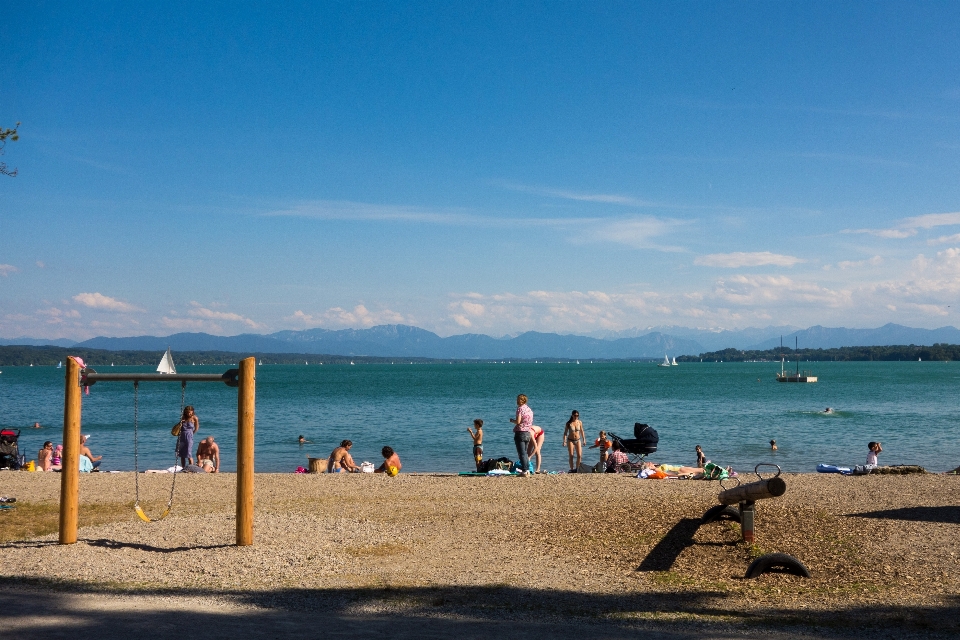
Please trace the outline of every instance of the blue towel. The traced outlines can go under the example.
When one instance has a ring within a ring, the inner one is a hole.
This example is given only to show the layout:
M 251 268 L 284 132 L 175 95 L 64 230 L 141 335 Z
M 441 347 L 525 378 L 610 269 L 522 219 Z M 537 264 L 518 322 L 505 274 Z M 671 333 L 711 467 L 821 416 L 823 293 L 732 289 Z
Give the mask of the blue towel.
M 848 467 L 841 467 L 836 465 L 824 464 L 822 463 L 817 465 L 817 472 L 822 473 L 850 473 L 851 469 Z

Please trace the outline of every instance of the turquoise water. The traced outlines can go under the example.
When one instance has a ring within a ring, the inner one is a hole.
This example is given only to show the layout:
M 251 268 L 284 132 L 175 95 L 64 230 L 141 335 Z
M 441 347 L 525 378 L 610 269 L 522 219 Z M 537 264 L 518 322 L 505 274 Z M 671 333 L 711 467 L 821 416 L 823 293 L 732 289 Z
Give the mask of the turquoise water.
M 514 415 L 516 394 L 527 393 L 537 424 L 545 428 L 544 468 L 566 470 L 566 451 L 560 445 L 563 426 L 572 409 L 578 409 L 591 440 L 601 428 L 630 438 L 634 421 L 647 422 L 660 432 L 660 450 L 651 459 L 664 462 L 694 464 L 694 445 L 701 444 L 710 460 L 743 470 L 761 462 L 775 462 L 790 471 L 814 471 L 816 463 L 863 464 L 870 439 L 883 442 L 882 464 L 920 464 L 937 471 L 960 465 L 957 430 L 960 363 L 919 362 L 803 363 L 821 380 L 815 384 L 784 384 L 773 379 L 780 363 L 692 363 L 664 369 L 649 363 L 587 363 L 579 364 L 423 364 L 316 366 L 277 365 L 257 367 L 256 467 L 258 471 L 292 471 L 309 456 L 324 457 L 345 437 L 354 441 L 354 459 L 380 463 L 380 447 L 393 446 L 409 471 L 459 471 L 472 467 L 471 442 L 466 430 L 475 417 L 485 419 L 485 457 L 516 456 L 509 419 Z M 61 441 L 64 371 L 49 367 L 6 367 L 0 375 L 0 426 L 22 428 L 21 449 L 32 459 L 44 440 Z M 83 432 L 93 434 L 89 444 L 94 453 L 104 455 L 104 469 L 133 469 L 133 384 L 100 382 L 83 398 Z M 163 468 L 172 465 L 174 440 L 168 433 L 180 410 L 180 385 L 175 383 L 142 383 L 140 394 L 140 468 Z M 221 446 L 224 471 L 234 470 L 236 433 L 236 390 L 219 383 L 190 383 L 185 402 L 195 405 L 202 424 L 199 438 L 213 433 Z M 179 366 L 181 372 L 222 372 L 226 367 Z M 149 371 L 153 368 L 111 367 L 110 372 Z M 313 442 L 301 447 L 296 442 L 300 433 Z M 780 451 L 770 452 L 768 440 L 777 439 Z M 595 449 L 585 453 L 589 463 L 599 458 Z M 40 431 L 27 428 L 37 420 L 44 426 Z M 828 405 L 837 411 L 830 416 L 822 412 Z

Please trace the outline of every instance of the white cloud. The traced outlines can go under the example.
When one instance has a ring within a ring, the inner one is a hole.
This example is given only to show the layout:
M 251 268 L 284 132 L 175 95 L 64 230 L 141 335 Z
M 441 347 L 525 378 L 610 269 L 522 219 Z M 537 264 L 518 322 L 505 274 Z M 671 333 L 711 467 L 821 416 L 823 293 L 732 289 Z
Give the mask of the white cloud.
M 144 312 L 144 310 L 136 306 L 96 292 L 94 293 L 80 293 L 73 297 L 73 301 L 88 307 L 101 310 L 125 313 L 140 312 Z
M 916 235 L 919 229 L 929 229 L 942 226 L 953 226 L 960 225 L 960 212 L 948 212 L 950 213 L 927 214 L 902 219 L 895 227 L 886 229 L 868 229 L 844 230 L 844 233 L 868 234 L 883 238 L 894 239 L 903 239 Z
M 19 269 L 12 265 L 6 264 L 0 264 L 0 277 L 7 277 L 9 274 L 14 273 L 19 271 Z
M 470 215 L 458 210 L 438 210 L 415 206 L 397 205 L 386 205 L 349 201 L 315 200 L 296 204 L 292 206 L 267 212 L 262 215 L 275 217 L 282 216 L 300 217 L 324 220 L 369 221 L 390 221 L 452 225 L 477 224 L 485 222 L 486 218 Z
M 41 268 L 41 269 L 45 268 L 46 265 L 45 264 L 43 261 L 37 260 L 35 263 L 37 267 Z
M 190 308 L 187 312 L 190 316 L 207 320 L 223 321 L 241 323 L 253 329 L 264 329 L 265 326 L 249 318 L 236 313 L 216 311 L 206 308 L 197 302 L 193 301 Z
M 928 240 L 926 244 L 930 245 L 943 244 L 960 243 L 960 233 L 947 236 L 941 236 L 937 238 Z
M 768 265 L 790 267 L 806 261 L 796 257 L 766 252 L 738 252 L 723 254 L 713 254 L 697 257 L 694 261 L 695 265 L 728 268 L 754 267 Z
M 857 261 L 840 261 L 835 265 L 837 269 L 844 270 L 856 269 L 866 267 L 873 267 L 878 266 L 883 263 L 883 258 L 878 255 L 871 257 L 873 258 Z M 826 265 L 822 268 L 825 270 L 831 270 L 834 265 Z
M 599 221 L 595 224 L 585 228 L 571 241 L 578 242 L 588 241 L 599 242 L 611 242 L 625 245 L 639 249 L 653 249 L 672 252 L 684 250 L 679 247 L 665 245 L 659 238 L 675 231 L 679 227 L 690 223 L 682 220 L 664 219 L 652 217 L 641 217 L 637 218 Z
M 299 310 L 283 319 L 298 326 L 310 327 L 345 328 L 370 327 L 385 324 L 414 324 L 413 319 L 388 309 L 383 309 L 376 311 L 371 311 L 363 304 L 359 304 L 349 311 L 339 307 L 334 307 L 315 314 L 309 314 Z
M 576 201 L 639 207 L 657 206 L 656 203 L 642 200 L 629 196 L 618 194 L 587 193 L 563 189 L 540 187 L 505 182 L 500 185 L 515 191 L 556 198 Z

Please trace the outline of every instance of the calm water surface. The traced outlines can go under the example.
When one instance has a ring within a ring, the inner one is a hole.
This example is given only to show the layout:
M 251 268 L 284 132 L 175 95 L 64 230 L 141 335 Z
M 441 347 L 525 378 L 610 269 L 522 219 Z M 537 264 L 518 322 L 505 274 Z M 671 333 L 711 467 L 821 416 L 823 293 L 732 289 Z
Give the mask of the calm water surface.
M 960 464 L 957 424 L 960 363 L 918 362 L 804 363 L 821 380 L 815 384 L 785 384 L 774 381 L 780 363 L 699 363 L 663 368 L 650 363 L 588 363 L 579 364 L 279 365 L 257 367 L 256 467 L 258 471 L 292 471 L 309 457 L 325 457 L 345 437 L 354 441 L 353 458 L 380 463 L 379 448 L 388 444 L 400 453 L 406 471 L 460 471 L 472 467 L 471 441 L 465 430 L 477 416 L 485 421 L 485 455 L 516 457 L 509 420 L 514 415 L 516 394 L 527 393 L 537 424 L 545 428 L 544 468 L 566 470 L 566 450 L 560 446 L 563 426 L 572 409 L 578 409 L 591 441 L 601 428 L 630 438 L 634 422 L 648 422 L 660 432 L 661 442 L 655 461 L 694 464 L 694 445 L 701 444 L 710 460 L 743 470 L 761 462 L 775 462 L 790 471 L 814 471 L 817 463 L 863 464 L 870 439 L 883 442 L 882 464 L 922 464 L 932 470 L 944 470 Z M 50 367 L 6 367 L 0 375 L 0 426 L 22 428 L 21 451 L 33 459 L 44 440 L 62 442 L 63 370 Z M 89 444 L 108 470 L 133 469 L 133 384 L 100 382 L 83 399 L 83 432 L 93 434 Z M 176 383 L 142 383 L 140 393 L 140 468 L 160 468 L 172 465 L 175 438 L 168 434 L 180 411 L 180 386 Z M 192 383 L 187 385 L 186 402 L 195 406 L 202 425 L 198 438 L 213 434 L 221 446 L 224 471 L 235 470 L 236 390 L 219 383 Z M 221 372 L 228 367 L 179 365 L 179 372 Z M 102 372 L 149 372 L 151 367 L 99 367 Z M 780 451 L 770 452 L 768 440 L 777 439 Z M 590 463 L 599 458 L 594 449 L 584 455 Z M 38 431 L 27 428 L 38 420 L 44 427 Z M 300 433 L 313 442 L 298 446 Z M 832 416 L 822 413 L 826 406 L 836 409 Z

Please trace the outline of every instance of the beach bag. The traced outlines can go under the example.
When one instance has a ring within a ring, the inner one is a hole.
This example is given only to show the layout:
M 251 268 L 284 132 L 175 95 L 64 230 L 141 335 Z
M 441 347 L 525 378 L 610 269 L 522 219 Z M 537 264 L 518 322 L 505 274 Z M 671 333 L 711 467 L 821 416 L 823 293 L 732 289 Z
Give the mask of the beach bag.
M 182 421 L 180 421 L 173 426 L 171 430 L 171 435 L 177 437 L 181 434 L 182 428 Z
M 367 461 L 363 461 L 360 466 L 360 471 L 363 473 L 374 473 L 375 467 L 373 463 Z

